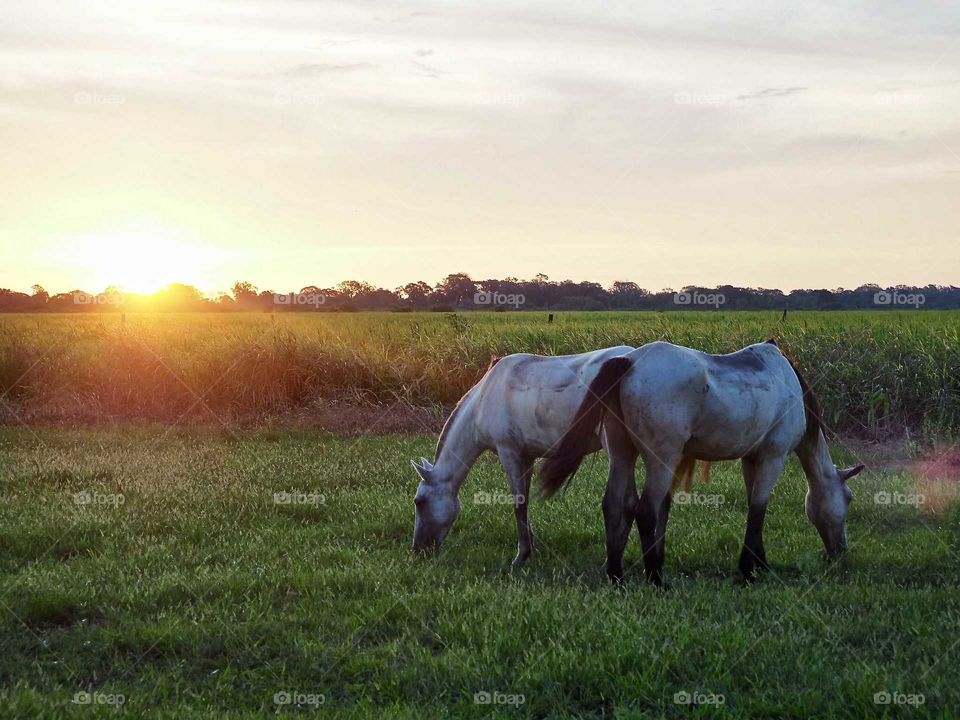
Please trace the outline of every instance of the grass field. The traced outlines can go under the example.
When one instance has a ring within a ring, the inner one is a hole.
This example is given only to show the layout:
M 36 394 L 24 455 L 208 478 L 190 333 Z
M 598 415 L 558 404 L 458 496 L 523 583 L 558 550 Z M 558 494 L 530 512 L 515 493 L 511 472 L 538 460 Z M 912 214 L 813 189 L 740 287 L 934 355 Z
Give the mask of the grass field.
M 482 376 L 492 356 L 521 352 L 564 354 L 623 344 L 640 345 L 655 340 L 666 340 L 712 352 L 730 352 L 774 336 L 794 355 L 822 398 L 827 423 L 846 433 L 901 434 L 906 430 L 928 438 L 960 435 L 960 312 L 796 312 L 782 322 L 778 312 L 706 312 L 658 313 L 557 313 L 555 323 L 547 324 L 546 313 L 187 314 L 121 315 L 0 315 L 0 422 L 55 423 L 67 422 L 211 420 L 209 412 L 232 423 L 262 424 L 265 420 L 298 412 L 310 413 L 329 398 L 364 404 L 402 403 L 420 407 L 450 406 Z
M 560 313 L 551 324 L 539 313 L 234 315 L 0 315 L 0 717 L 244 717 L 312 713 L 343 717 L 873 717 L 954 717 L 960 708 L 960 517 L 957 455 L 951 449 L 960 429 L 960 312 L 908 312 L 774 313 Z M 695 487 L 693 502 L 673 510 L 667 541 L 667 591 L 643 585 L 636 534 L 628 551 L 628 584 L 622 593 L 606 583 L 600 504 L 607 466 L 602 455 L 587 463 L 565 496 L 530 509 L 539 550 L 524 569 L 510 570 L 516 540 L 512 508 L 497 501 L 508 488 L 495 457 L 481 458 L 460 494 L 465 508 L 439 557 L 428 560 L 411 554 L 415 476 L 408 459 L 432 455 L 439 423 L 453 402 L 483 374 L 492 356 L 524 351 L 555 354 L 662 339 L 724 353 L 775 336 L 797 359 L 823 401 L 826 421 L 839 433 L 833 455 L 838 464 L 868 463 L 868 470 L 853 481 L 849 553 L 841 562 L 826 564 L 818 535 L 802 513 L 805 481 L 792 459 L 770 506 L 764 537 L 774 572 L 745 587 L 735 570 L 747 512 L 738 465 L 715 465 L 712 485 Z
M 494 458 L 481 459 L 463 490 L 464 511 L 439 558 L 425 560 L 410 553 L 415 481 L 407 459 L 432 454 L 433 436 L 349 438 L 294 432 L 241 433 L 160 428 L 0 432 L 0 713 L 1 717 L 247 717 L 305 712 L 344 717 L 556 716 L 661 717 L 953 717 L 960 706 L 960 514 L 955 503 L 877 502 L 876 497 L 910 498 L 919 492 L 910 473 L 866 452 L 871 469 L 855 480 L 849 530 L 852 551 L 840 564 L 822 562 L 820 540 L 801 512 L 805 481 L 792 459 L 771 503 L 766 532 L 767 551 L 775 571 L 752 586 L 740 585 L 734 570 L 747 510 L 736 464 L 715 465 L 713 485 L 695 487 L 701 501 L 674 509 L 667 541 L 668 591 L 657 591 L 640 583 L 636 534 L 631 541 L 627 590 L 616 592 L 604 580 L 600 505 L 606 460 L 589 461 L 566 495 L 530 509 L 539 550 L 526 569 L 509 571 L 516 536 L 510 507 L 473 503 L 474 492 L 506 492 L 506 481 Z M 835 448 L 837 462 L 854 460 L 849 450 Z M 290 493 L 294 502 L 278 503 L 274 493 Z

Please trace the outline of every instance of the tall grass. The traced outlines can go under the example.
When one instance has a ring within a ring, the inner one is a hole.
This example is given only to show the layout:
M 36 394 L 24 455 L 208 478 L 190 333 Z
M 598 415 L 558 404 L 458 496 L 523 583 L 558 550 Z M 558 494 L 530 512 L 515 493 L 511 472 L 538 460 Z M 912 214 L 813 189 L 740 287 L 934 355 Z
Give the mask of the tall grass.
M 793 312 L 783 323 L 775 313 L 698 312 L 684 313 L 558 313 L 549 325 L 545 313 L 397 314 L 392 313 L 291 315 L 241 314 L 129 314 L 123 323 L 120 316 L 0 315 L 0 416 L 26 421 L 112 419 L 168 420 L 212 412 L 224 420 L 258 418 L 306 409 L 325 398 L 380 403 L 401 400 L 415 405 L 452 404 L 482 376 L 492 356 L 520 352 L 567 354 L 619 344 L 639 345 L 661 339 L 721 354 L 775 336 L 797 360 L 821 397 L 828 423 L 839 431 L 886 433 L 905 429 L 938 435 L 955 434 L 960 424 L 960 312 Z

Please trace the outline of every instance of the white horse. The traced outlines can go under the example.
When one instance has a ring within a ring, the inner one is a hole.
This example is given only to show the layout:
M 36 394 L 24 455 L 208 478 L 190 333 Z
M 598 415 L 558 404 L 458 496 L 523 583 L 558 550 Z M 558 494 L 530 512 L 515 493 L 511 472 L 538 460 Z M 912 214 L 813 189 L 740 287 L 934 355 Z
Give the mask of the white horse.
M 513 565 L 522 565 L 533 551 L 533 538 L 526 512 L 534 460 L 552 452 L 588 394 L 588 387 L 605 361 L 633 351 L 631 346 L 619 346 L 593 352 L 567 356 L 549 357 L 527 354 L 513 354 L 495 362 L 480 381 L 464 395 L 445 424 L 438 441 L 435 465 L 424 458 L 412 463 L 421 480 L 415 498 L 415 524 L 413 545 L 416 550 L 439 548 L 460 512 L 459 491 L 472 465 L 484 450 L 494 450 L 508 476 L 517 525 L 518 551 Z M 584 455 L 601 449 L 600 439 L 594 436 L 582 446 Z
M 607 573 L 614 582 L 621 582 L 623 552 L 634 518 L 640 531 L 646 579 L 660 585 L 663 579 L 664 541 L 672 488 L 689 481 L 695 459 L 710 461 L 740 459 L 749 500 L 747 527 L 738 567 L 747 579 L 768 566 L 762 542 L 762 528 L 769 497 L 790 452 L 796 452 L 807 479 L 806 514 L 821 536 L 827 555 L 832 557 L 846 550 L 846 516 L 852 494 L 846 482 L 861 471 L 864 466 L 839 471 L 832 462 L 822 428 L 819 401 L 797 369 L 772 340 L 726 355 L 713 355 L 659 341 L 641 347 L 627 356 L 606 361 L 593 381 L 589 393 L 556 451 L 545 462 L 539 473 L 545 495 L 552 495 L 575 473 L 587 449 L 592 447 L 601 420 L 610 462 L 608 483 L 603 503 L 608 557 Z M 647 472 L 642 494 L 637 496 L 634 467 L 639 454 Z

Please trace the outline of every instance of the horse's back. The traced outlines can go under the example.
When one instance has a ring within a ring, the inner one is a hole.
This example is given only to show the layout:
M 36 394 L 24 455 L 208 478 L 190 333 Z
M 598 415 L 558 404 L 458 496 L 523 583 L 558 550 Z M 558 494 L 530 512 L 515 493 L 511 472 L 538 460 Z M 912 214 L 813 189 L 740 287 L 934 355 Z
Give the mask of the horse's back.
M 630 353 L 634 348 L 627 346 L 618 346 L 587 353 L 563 356 L 544 356 L 529 354 L 516 354 L 507 356 L 498 361 L 484 378 L 482 392 L 478 399 L 478 430 L 492 447 L 510 443 L 526 453 L 536 455 L 546 452 L 557 443 L 565 430 L 570 426 L 592 380 L 605 360 Z
M 623 380 L 621 387 L 621 402 L 625 410 L 631 412 L 640 426 L 651 428 L 655 434 L 668 435 L 681 435 L 688 432 L 701 408 L 702 392 L 708 380 L 708 375 L 700 353 L 692 349 L 661 341 L 657 341 L 638 348 L 628 356 L 632 361 L 632 367 Z
M 760 437 L 768 444 L 792 444 L 794 435 L 802 433 L 805 422 L 801 387 L 798 378 L 787 360 L 775 345 L 764 343 L 749 346 L 738 352 L 727 355 L 707 356 L 712 386 L 715 391 L 709 399 L 706 422 L 735 424 L 742 429 L 741 434 L 751 439 L 751 444 L 760 443 Z
M 803 429 L 804 416 L 799 382 L 789 363 L 776 346 L 765 343 L 753 345 L 728 355 L 712 355 L 680 346 L 659 342 L 638 348 L 632 355 L 634 366 L 627 384 L 625 406 L 629 405 L 638 425 L 649 428 L 650 442 L 670 443 L 683 440 L 687 452 L 703 459 L 732 459 L 769 444 L 788 446 Z

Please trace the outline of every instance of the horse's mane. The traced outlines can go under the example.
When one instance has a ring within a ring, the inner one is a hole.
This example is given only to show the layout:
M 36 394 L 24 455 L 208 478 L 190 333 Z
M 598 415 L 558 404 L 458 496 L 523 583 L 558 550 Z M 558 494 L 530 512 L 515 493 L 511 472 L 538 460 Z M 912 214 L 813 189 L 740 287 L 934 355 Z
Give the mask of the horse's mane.
M 440 455 L 448 435 L 453 425 L 454 420 L 460 410 L 466 395 L 457 403 L 457 404 L 445 423 L 439 437 L 435 455 L 435 462 L 439 461 Z
M 446 440 L 453 425 L 454 420 L 461 409 L 464 402 L 474 388 L 471 388 L 459 401 L 445 423 L 439 436 L 435 456 L 435 461 L 438 461 Z M 502 359 L 501 356 L 491 355 L 490 361 L 484 376 Z
M 822 407 L 819 399 L 798 367 L 796 362 L 791 355 L 778 344 L 776 340 L 771 338 L 766 342 L 776 346 L 788 362 L 796 375 L 801 387 L 806 420 L 806 427 L 803 439 L 805 443 L 815 440 L 818 433 L 822 431 L 826 432 L 822 419 Z

